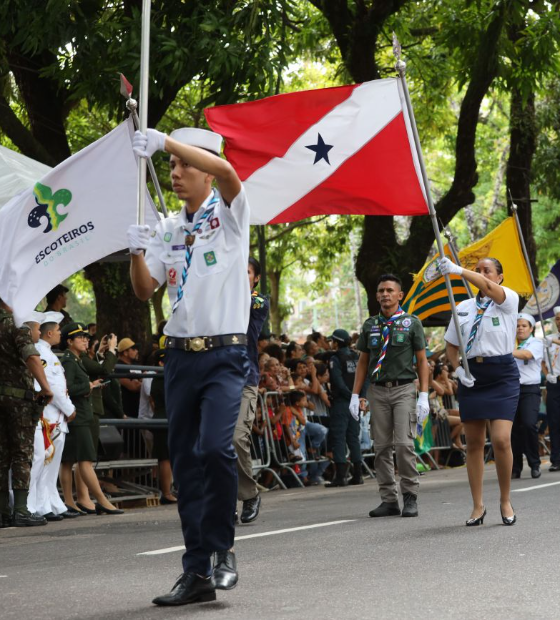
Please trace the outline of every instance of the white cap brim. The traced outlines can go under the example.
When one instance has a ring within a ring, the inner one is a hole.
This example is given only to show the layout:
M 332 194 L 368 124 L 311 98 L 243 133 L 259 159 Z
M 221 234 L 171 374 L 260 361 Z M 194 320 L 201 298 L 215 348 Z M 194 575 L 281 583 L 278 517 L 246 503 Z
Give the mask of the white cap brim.
M 55 323 L 59 324 L 64 319 L 64 315 L 59 312 L 50 311 L 43 313 L 43 319 L 41 324 L 50 323 Z
M 221 153 L 222 144 L 223 140 L 222 136 L 214 132 L 208 130 L 197 128 L 181 128 L 174 131 L 170 134 L 171 138 L 181 143 L 191 146 L 202 148 L 213 152 L 218 155 Z
M 39 312 L 35 311 L 32 311 L 24 318 L 23 323 L 27 323 L 31 322 L 38 323 L 39 325 L 43 323 L 44 313 Z

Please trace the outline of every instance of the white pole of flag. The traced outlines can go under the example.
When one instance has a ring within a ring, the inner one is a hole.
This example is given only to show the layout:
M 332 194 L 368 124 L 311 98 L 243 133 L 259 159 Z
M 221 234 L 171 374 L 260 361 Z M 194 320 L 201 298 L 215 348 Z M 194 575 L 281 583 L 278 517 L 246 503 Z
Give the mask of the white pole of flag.
M 456 264 L 459 265 L 461 264 L 459 256 L 455 242 L 456 239 L 449 228 L 445 226 L 444 231 L 444 236 L 447 238 L 450 251 Z M 463 277 L 462 280 L 466 290 L 469 298 L 473 298 L 474 296 L 469 282 Z
M 415 144 L 426 195 L 431 220 L 439 253 L 441 258 L 445 258 L 444 248 L 439 229 L 437 217 L 431 194 L 429 181 L 424 161 L 418 132 L 406 79 L 406 63 L 401 60 L 401 47 L 395 33 L 393 33 L 393 48 L 394 54 L 397 60 L 396 69 L 400 77 Z M 444 277 L 452 314 L 452 319 L 454 323 L 459 343 L 459 350 L 462 358 L 462 362 L 466 376 L 471 377 L 463 341 L 451 283 L 449 276 L 447 273 Z
M 526 246 L 517 211 L 518 207 L 513 201 L 513 199 L 510 192 L 511 208 L 515 221 L 522 248 L 528 271 L 529 271 L 532 287 L 539 318 L 543 332 L 545 349 L 547 354 L 548 362 L 548 366 L 551 372 L 553 372 L 552 365 L 552 359 L 545 332 L 545 324 L 537 292 L 537 288 Z
M 149 64 L 150 30 L 150 22 L 151 0 L 143 0 L 142 5 L 141 55 L 139 99 L 140 99 L 139 120 L 139 128 L 141 132 L 145 134 L 147 130 L 148 110 Z M 145 223 L 146 188 L 147 176 L 147 163 L 145 158 L 138 158 L 138 168 L 139 172 L 138 187 L 138 212 L 137 223 L 141 225 Z

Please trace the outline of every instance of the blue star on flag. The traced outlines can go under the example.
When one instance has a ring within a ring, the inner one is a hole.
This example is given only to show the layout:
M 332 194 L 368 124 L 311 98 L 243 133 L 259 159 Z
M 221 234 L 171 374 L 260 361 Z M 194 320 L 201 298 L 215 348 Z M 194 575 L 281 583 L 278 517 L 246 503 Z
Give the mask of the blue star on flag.
M 326 144 L 320 134 L 318 134 L 318 140 L 316 145 L 311 145 L 304 147 L 315 152 L 315 156 L 314 165 L 323 159 L 330 165 L 330 162 L 328 156 L 329 151 L 333 148 L 333 145 Z

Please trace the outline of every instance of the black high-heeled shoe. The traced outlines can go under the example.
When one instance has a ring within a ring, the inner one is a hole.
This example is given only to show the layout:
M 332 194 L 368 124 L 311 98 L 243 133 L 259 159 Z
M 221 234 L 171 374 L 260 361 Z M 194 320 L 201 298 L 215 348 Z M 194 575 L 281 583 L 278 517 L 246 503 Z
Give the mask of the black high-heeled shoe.
M 517 520 L 517 518 L 515 512 L 514 513 L 512 517 L 504 517 L 501 506 L 501 503 L 500 505 L 500 512 L 503 524 L 503 525 L 510 526 L 515 524 Z M 513 507 L 510 501 L 510 505 L 512 509 L 514 511 Z
M 94 509 L 90 509 L 81 504 L 77 502 L 76 501 L 76 506 L 77 506 L 79 510 L 87 514 L 91 515 L 96 514 L 96 510 Z
M 480 516 L 475 518 L 471 518 L 466 521 L 466 526 L 476 526 L 483 525 L 484 519 L 487 513 L 486 509 L 487 508 L 483 507 L 483 511 L 481 515 Z
M 113 515 L 124 514 L 124 511 L 120 509 L 109 509 L 104 507 L 99 504 L 96 504 L 96 511 L 95 511 L 97 515 L 107 514 L 108 515 Z

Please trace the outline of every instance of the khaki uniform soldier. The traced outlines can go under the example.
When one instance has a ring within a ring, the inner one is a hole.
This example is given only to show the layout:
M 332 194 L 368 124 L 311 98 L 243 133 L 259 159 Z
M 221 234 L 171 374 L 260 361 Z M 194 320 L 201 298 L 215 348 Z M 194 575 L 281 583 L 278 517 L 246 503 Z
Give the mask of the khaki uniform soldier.
M 29 487 L 35 428 L 40 417 L 43 406 L 52 400 L 52 394 L 41 363 L 40 357 L 27 327 L 19 328 L 15 325 L 11 309 L 0 300 L 0 527 L 45 525 L 46 519 L 30 514 L 27 508 L 27 498 Z M 12 519 L 9 507 L 9 476 L 10 468 L 12 473 L 12 486 L 14 493 L 14 514 Z M 41 389 L 38 395 L 42 401 L 36 401 L 33 378 L 37 380 Z
M 395 276 L 388 274 L 380 277 L 377 290 L 377 299 L 381 307 L 381 312 L 378 316 L 369 318 L 364 324 L 357 345 L 360 354 L 350 409 L 356 419 L 359 415 L 359 393 L 367 376 L 371 382 L 366 395 L 370 405 L 375 451 L 375 465 L 382 503 L 379 507 L 369 513 L 370 517 L 400 515 L 393 459 L 393 448 L 395 452 L 404 504 L 402 517 L 418 517 L 417 498 L 419 487 L 414 446 L 417 424 L 421 424 L 429 412 L 428 397 L 428 366 L 425 351 L 425 338 L 421 322 L 418 318 L 403 311 L 399 304 L 403 297 L 400 280 Z M 413 366 L 416 355 L 420 388 L 420 395 L 416 404 L 416 373 Z

